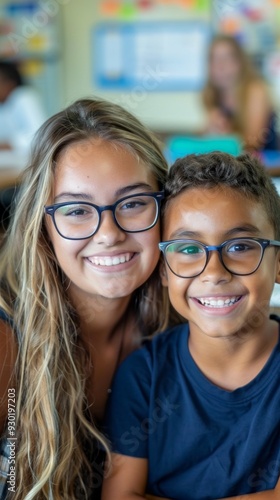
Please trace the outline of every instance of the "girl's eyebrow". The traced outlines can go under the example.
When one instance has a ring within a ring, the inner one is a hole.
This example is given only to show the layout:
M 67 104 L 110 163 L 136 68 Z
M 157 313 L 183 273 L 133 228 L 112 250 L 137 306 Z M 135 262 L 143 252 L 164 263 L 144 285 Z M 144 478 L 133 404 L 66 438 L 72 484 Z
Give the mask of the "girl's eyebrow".
M 92 201 L 92 197 L 88 194 L 84 193 L 62 192 L 54 198 L 54 203 L 60 202 L 64 200 L 63 199 L 67 200 L 70 199 L 70 200 L 75 199 L 79 200 Z
M 125 186 L 119 189 L 115 193 L 115 197 L 124 196 L 132 191 L 138 190 L 140 192 L 153 192 L 154 190 L 150 184 L 144 183 L 136 183 L 136 184 Z M 54 203 L 60 202 L 64 199 L 69 200 L 70 199 L 78 200 L 93 201 L 93 196 L 88 193 L 76 192 L 62 192 L 57 195 L 54 199 Z
M 140 183 L 136 183 L 132 185 L 126 186 L 116 191 L 116 196 L 120 196 L 125 195 L 128 193 L 130 193 L 130 191 L 137 190 L 140 192 L 153 192 L 155 191 L 153 187 L 150 184 L 142 182 Z

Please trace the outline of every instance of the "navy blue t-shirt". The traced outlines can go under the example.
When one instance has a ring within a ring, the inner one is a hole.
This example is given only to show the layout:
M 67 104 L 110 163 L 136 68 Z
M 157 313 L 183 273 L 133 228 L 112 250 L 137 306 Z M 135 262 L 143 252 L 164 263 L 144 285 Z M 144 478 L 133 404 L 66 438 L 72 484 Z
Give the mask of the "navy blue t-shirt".
M 147 493 L 179 500 L 210 500 L 271 489 L 277 484 L 280 468 L 280 340 L 274 349 L 268 361 L 256 378 L 246 385 L 233 391 L 226 391 L 216 386 L 205 377 L 192 358 L 188 349 L 189 330 L 187 325 L 180 325 L 157 336 L 129 356 L 121 365 L 115 377 L 108 403 L 105 432 L 111 440 L 113 451 L 124 455 L 149 459 Z

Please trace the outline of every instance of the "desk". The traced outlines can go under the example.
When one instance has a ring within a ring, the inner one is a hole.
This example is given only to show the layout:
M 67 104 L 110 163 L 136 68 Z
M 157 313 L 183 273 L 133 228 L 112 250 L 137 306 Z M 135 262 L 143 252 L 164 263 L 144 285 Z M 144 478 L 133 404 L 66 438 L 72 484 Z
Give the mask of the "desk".
M 280 177 L 280 164 L 279 166 L 271 168 L 270 167 L 266 167 L 266 171 L 268 172 L 270 176 L 275 177 Z
M 279 177 L 280 175 L 280 151 L 268 150 L 266 150 L 259 153 L 260 160 L 261 160 L 270 176 L 275 177 Z
M 175 135 L 168 135 L 164 138 L 160 137 L 164 144 L 164 149 L 166 158 L 170 166 L 177 158 L 192 154 L 209 153 L 213 151 L 222 151 L 236 156 L 242 153 L 242 145 L 239 139 L 235 135 L 230 136 L 188 135 L 179 134 Z M 275 177 L 280 177 L 280 151 L 270 150 L 266 150 L 264 151 L 252 153 L 262 162 L 270 176 Z
M 0 150 L 0 190 L 11 187 L 16 186 L 19 182 L 19 177 L 28 162 L 28 157 L 26 153 L 22 153 L 18 151 L 6 150 Z
M 0 170 L 0 190 L 7 188 L 12 187 L 18 184 L 19 182 L 19 177 L 22 171 L 23 170 L 19 168 L 15 168 L 7 167 L 8 168 L 1 167 Z

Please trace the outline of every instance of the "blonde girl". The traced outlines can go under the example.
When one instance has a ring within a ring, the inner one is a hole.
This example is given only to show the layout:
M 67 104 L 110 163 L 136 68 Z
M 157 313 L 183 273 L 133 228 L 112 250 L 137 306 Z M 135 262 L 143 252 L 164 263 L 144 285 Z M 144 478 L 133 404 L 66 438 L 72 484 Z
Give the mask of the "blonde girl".
M 2 481 L 9 454 L 10 421 L 7 417 L 8 398 L 13 392 L 16 401 L 15 432 L 16 441 L 15 474 L 15 490 L 8 489 L 15 500 L 98 498 L 102 479 L 103 454 L 108 448 L 100 430 L 107 396 L 115 369 L 126 355 L 139 346 L 142 336 L 164 329 L 169 321 L 169 307 L 158 277 L 159 252 L 157 246 L 160 236 L 158 217 L 167 166 L 157 141 L 135 117 L 117 105 L 97 99 L 82 99 L 50 118 L 39 130 L 35 139 L 31 162 L 24 173 L 12 220 L 0 254 L 0 277 L 1 281 L 0 362 L 2 369 L 0 383 L 0 423 L 2 431 Z M 6 489 L 13 486 L 8 475 Z

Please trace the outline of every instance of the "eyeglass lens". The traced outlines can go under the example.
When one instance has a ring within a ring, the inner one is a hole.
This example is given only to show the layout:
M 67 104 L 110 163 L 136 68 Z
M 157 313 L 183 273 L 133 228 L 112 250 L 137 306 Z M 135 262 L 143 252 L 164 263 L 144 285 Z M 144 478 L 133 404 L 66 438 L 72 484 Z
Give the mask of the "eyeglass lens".
M 64 237 L 74 239 L 85 238 L 93 234 L 97 229 L 99 225 L 100 215 L 97 209 L 89 203 L 72 203 L 57 208 L 54 213 L 55 223 L 60 234 Z M 115 205 L 114 213 L 116 221 L 121 228 L 126 231 L 136 232 L 151 227 L 156 221 L 158 214 L 158 208 L 157 201 L 151 196 L 141 195 L 124 199 Z
M 170 268 L 176 275 L 183 277 L 193 277 L 198 275 L 204 270 L 207 260 L 207 252 L 203 245 L 194 241 L 187 241 L 170 243 L 166 248 L 165 253 L 165 257 Z M 220 254 L 222 262 L 226 269 L 234 274 L 242 275 L 246 275 L 255 271 L 259 265 L 261 260 L 263 251 L 260 243 L 250 239 L 234 239 L 222 246 Z

